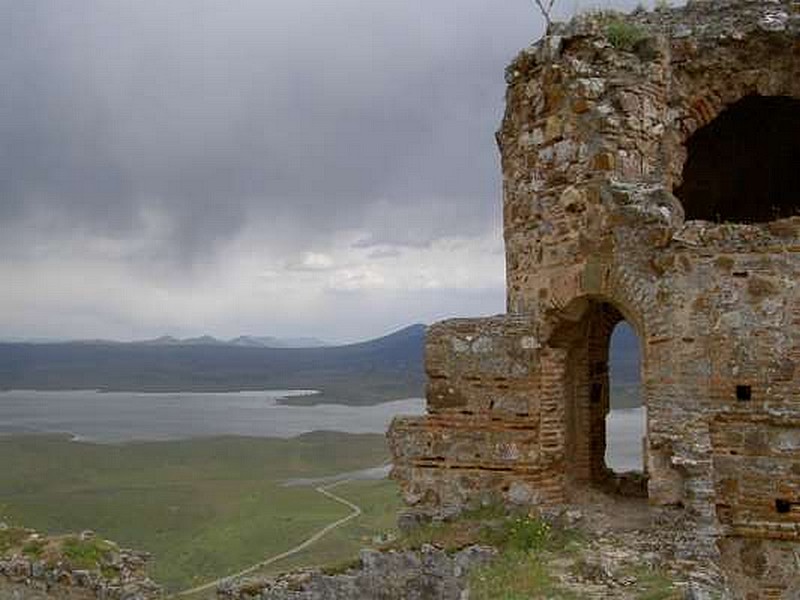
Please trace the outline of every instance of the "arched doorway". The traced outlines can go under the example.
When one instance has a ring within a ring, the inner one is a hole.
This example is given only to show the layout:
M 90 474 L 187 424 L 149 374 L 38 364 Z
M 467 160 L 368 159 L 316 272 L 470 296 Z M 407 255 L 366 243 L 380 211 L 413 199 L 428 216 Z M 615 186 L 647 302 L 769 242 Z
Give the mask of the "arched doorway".
M 564 319 L 551 338 L 551 344 L 566 350 L 566 370 L 564 382 L 565 456 L 566 475 L 572 484 L 599 486 L 606 490 L 632 496 L 647 496 L 647 484 L 644 470 L 643 445 L 644 424 L 640 424 L 625 440 L 614 439 L 613 452 L 639 457 L 639 469 L 625 469 L 625 473 L 614 470 L 608 461 L 609 435 L 608 419 L 612 406 L 613 389 L 611 385 L 610 354 L 612 333 L 620 326 L 622 332 L 630 337 L 623 351 L 637 353 L 627 360 L 636 364 L 637 378 L 628 377 L 629 383 L 634 384 L 628 391 L 636 394 L 638 375 L 638 350 L 640 346 L 637 332 L 620 310 L 607 300 L 586 298 L 577 301 L 570 308 L 568 317 Z M 638 398 L 630 398 L 627 404 L 642 403 Z M 619 443 L 635 445 L 623 449 Z
M 675 194 L 682 202 L 687 220 L 698 219 L 720 222 L 747 223 L 767 222 L 800 214 L 800 171 L 797 167 L 800 154 L 800 100 L 784 96 L 749 95 L 725 108 L 715 119 L 699 129 L 686 141 L 687 159 L 684 165 L 682 184 L 675 189 Z

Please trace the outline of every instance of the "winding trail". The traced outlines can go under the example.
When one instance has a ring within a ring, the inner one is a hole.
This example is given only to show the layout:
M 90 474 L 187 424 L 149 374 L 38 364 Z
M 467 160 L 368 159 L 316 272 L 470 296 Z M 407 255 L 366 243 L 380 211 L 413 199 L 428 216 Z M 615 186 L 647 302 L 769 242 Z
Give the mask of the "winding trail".
M 343 525 L 362 514 L 362 508 L 342 497 L 337 495 L 330 491 L 334 487 L 352 481 L 352 479 L 342 479 L 329 484 L 316 487 L 315 490 L 321 494 L 351 509 L 350 514 L 333 522 L 318 530 L 303 542 L 284 552 L 266 559 L 232 575 L 228 575 L 202 585 L 175 593 L 169 597 L 174 598 L 200 593 L 214 588 L 224 581 L 241 577 L 268 566 L 274 563 L 301 552 L 318 541 L 329 532 Z

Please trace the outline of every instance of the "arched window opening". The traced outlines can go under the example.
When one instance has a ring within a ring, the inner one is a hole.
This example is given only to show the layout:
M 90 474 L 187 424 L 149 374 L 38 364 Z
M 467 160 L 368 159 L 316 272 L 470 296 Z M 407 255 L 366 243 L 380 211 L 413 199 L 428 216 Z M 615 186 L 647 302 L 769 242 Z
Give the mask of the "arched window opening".
M 601 300 L 583 299 L 578 321 L 567 319 L 550 340 L 554 346 L 567 348 L 565 387 L 565 422 L 566 440 L 565 457 L 570 481 L 576 484 L 597 486 L 607 491 L 628 496 L 647 497 L 647 475 L 644 469 L 645 423 L 639 387 L 639 342 L 637 334 L 614 305 Z
M 644 446 L 646 414 L 641 392 L 640 350 L 638 337 L 633 329 L 628 323 L 623 321 L 616 326 L 611 336 L 609 355 L 609 389 L 610 393 L 609 412 L 606 424 L 606 453 L 605 460 L 607 468 L 617 473 L 634 472 L 645 472 Z
M 800 100 L 788 97 L 750 95 L 726 108 L 712 121 L 695 132 L 686 143 L 688 155 L 684 166 L 682 183 L 674 192 L 682 202 L 687 220 L 697 219 L 720 222 L 752 223 L 767 222 L 800 214 L 800 170 L 797 165 L 800 154 Z

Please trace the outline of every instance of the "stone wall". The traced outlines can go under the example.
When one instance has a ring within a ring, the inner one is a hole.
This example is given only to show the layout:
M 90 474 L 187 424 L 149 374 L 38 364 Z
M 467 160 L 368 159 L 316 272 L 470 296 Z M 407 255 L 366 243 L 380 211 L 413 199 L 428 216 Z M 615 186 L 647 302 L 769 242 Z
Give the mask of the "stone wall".
M 434 513 L 458 513 L 466 506 L 505 500 L 522 503 L 541 502 L 557 503 L 563 500 L 562 468 L 551 460 L 552 452 L 563 446 L 563 440 L 551 438 L 560 435 L 557 397 L 548 398 L 546 394 L 547 381 L 541 378 L 541 349 L 527 318 L 499 317 L 495 318 L 450 321 L 432 326 L 428 334 L 426 364 L 429 381 L 427 392 L 429 416 L 423 419 L 401 418 L 393 423 L 390 444 L 395 460 L 394 477 L 410 484 L 403 487 L 405 501 L 419 510 Z
M 737 597 L 760 593 L 768 577 L 774 598 L 800 594 L 800 398 L 800 256 L 800 184 L 789 165 L 800 153 L 800 92 L 800 3 L 793 1 L 692 1 L 684 8 L 620 15 L 594 12 L 553 28 L 548 36 L 520 54 L 508 69 L 507 111 L 498 136 L 504 176 L 504 227 L 507 259 L 508 315 L 484 319 L 450 321 L 432 327 L 427 341 L 428 417 L 396 420 L 390 433 L 397 477 L 410 508 L 425 514 L 450 513 L 493 499 L 541 506 L 566 501 L 609 476 L 604 464 L 606 415 L 608 411 L 608 346 L 612 328 L 623 318 L 636 329 L 642 344 L 642 395 L 648 411 L 646 450 L 649 500 L 654 505 L 683 507 L 688 535 L 679 557 L 688 564 L 719 564 L 723 571 L 708 587 L 730 587 Z M 736 170 L 717 165 L 697 136 L 738 144 Z M 737 108 L 746 105 L 746 118 L 763 120 L 763 139 L 737 143 L 753 125 L 736 129 Z M 770 144 L 769 135 L 786 128 L 796 133 Z M 715 222 L 685 218 L 705 211 L 717 215 Z M 785 110 L 774 127 L 776 100 Z M 688 160 L 702 167 L 683 170 Z

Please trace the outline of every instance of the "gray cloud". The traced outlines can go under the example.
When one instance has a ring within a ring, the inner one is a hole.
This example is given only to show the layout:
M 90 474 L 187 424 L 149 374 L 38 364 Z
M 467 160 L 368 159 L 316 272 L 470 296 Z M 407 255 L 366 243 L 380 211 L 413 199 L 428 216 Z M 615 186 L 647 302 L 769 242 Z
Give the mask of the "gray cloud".
M 444 256 L 435 244 L 448 238 L 500 239 L 500 176 L 493 136 L 503 111 L 503 68 L 519 49 L 541 34 L 541 20 L 529 0 L 236 0 L 106 1 L 0 0 L 0 265 L 5 273 L 35 273 L 5 302 L 0 298 L 0 333 L 18 323 L 41 325 L 27 308 L 47 297 L 53 324 L 66 314 L 78 315 L 83 332 L 96 314 L 96 336 L 118 323 L 118 330 L 143 334 L 166 324 L 152 316 L 160 311 L 225 327 L 239 327 L 242 316 L 225 320 L 221 312 L 236 310 L 238 297 L 223 299 L 220 282 L 225 278 L 229 294 L 247 294 L 258 270 L 323 274 L 334 269 L 319 257 L 337 254 L 336 268 L 360 259 L 363 266 L 343 271 L 352 287 L 392 280 L 391 273 L 372 274 L 364 261 L 399 262 L 402 248 L 432 248 L 431 252 L 408 256 Z M 473 310 L 478 296 L 490 311 L 502 308 L 502 288 L 465 293 L 463 308 Z M 98 281 L 134 289 L 137 294 L 120 294 L 112 308 L 108 294 L 85 292 Z M 426 291 L 426 315 L 442 312 Z M 431 274 L 429 284 L 450 285 Z M 427 266 L 408 264 L 405 269 L 425 271 Z M 323 291 L 330 283 L 320 278 L 316 288 Z M 459 304 L 452 292 L 441 301 Z M 170 304 L 179 295 L 183 304 L 173 310 Z M 309 316 L 297 312 L 296 324 Z
M 378 200 L 428 212 L 432 203 L 458 204 L 458 220 L 449 216 L 422 238 L 486 229 L 496 216 L 497 168 L 491 135 L 499 119 L 503 64 L 539 30 L 536 15 L 525 0 L 509 1 L 505 7 L 479 0 L 453 2 L 322 0 L 220 2 L 191 0 L 115 3 L 90 0 L 76 4 L 35 1 L 3 3 L 9 33 L 0 42 L 4 91 L 0 105 L 7 171 L 0 185 L 2 225 L 10 230 L 21 217 L 45 213 L 53 229 L 47 235 L 70 231 L 124 238 L 142 236 L 147 211 L 157 211 L 169 223 L 171 238 L 142 252 L 147 258 L 189 260 L 236 236 L 247 219 L 262 221 L 275 241 L 294 247 L 301 229 L 303 244 L 325 239 L 338 228 L 366 226 L 374 229 L 375 241 L 404 242 L 404 234 L 395 227 L 389 236 L 380 222 L 364 223 L 365 211 Z M 420 236 L 409 230 L 408 241 L 419 244 Z

